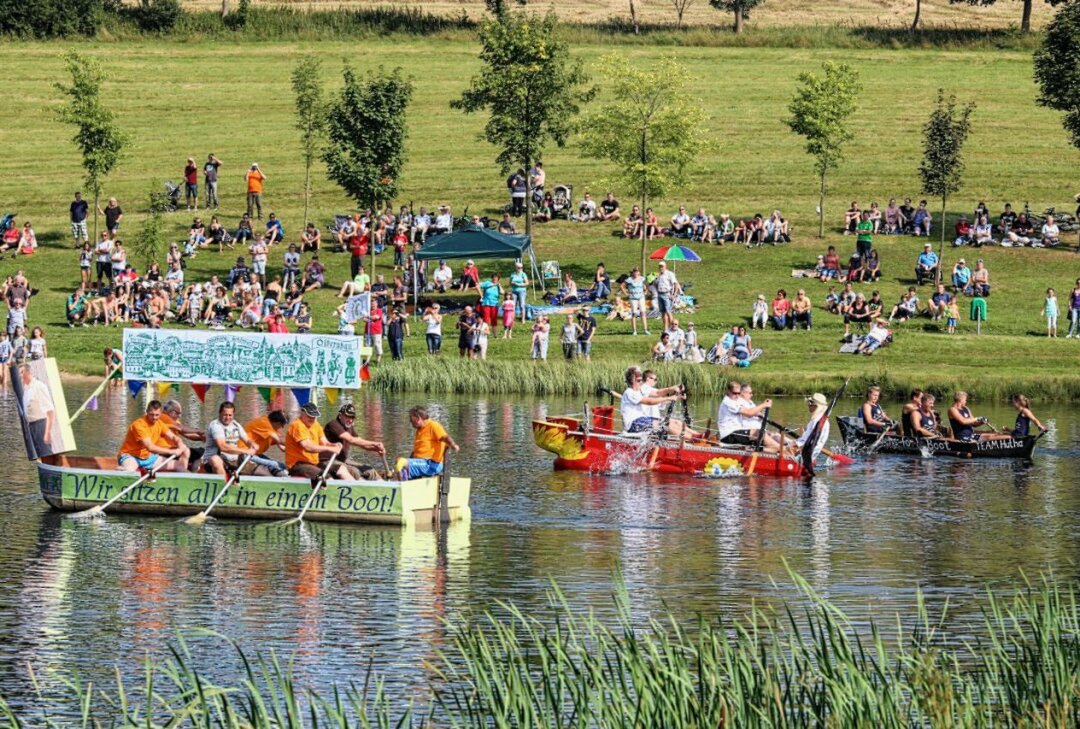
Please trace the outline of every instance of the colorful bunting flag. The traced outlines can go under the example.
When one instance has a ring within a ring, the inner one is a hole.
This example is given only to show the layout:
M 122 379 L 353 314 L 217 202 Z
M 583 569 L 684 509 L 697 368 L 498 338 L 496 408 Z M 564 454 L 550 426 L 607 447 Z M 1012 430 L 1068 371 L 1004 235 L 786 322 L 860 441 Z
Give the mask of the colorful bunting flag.
M 169 391 L 171 387 L 171 383 L 165 382 L 158 382 L 156 386 L 157 393 L 159 398 L 165 398 Z
M 236 395 L 241 386 L 238 385 L 224 385 L 224 393 L 225 401 L 230 403 L 234 403 Z
M 311 400 L 311 390 L 307 388 L 293 388 L 292 392 L 299 406 L 303 407 Z
M 285 410 L 286 405 L 284 388 L 274 387 L 271 390 L 272 398 L 270 408 L 272 410 Z
M 138 394 L 146 383 L 144 381 L 134 380 L 128 380 L 127 383 L 130 391 L 133 398 L 138 396 Z
M 196 394 L 200 401 L 204 403 L 206 394 L 210 386 L 206 384 L 192 383 L 191 387 Z
M 328 401 L 331 405 L 336 404 L 338 398 L 339 390 L 338 388 L 324 388 L 324 392 Z
M 272 388 L 268 387 L 258 387 L 257 389 L 261 397 L 268 406 L 272 402 L 273 396 Z
M 99 407 L 98 397 L 94 396 L 88 401 L 86 405 L 86 409 L 90 411 L 97 411 Z

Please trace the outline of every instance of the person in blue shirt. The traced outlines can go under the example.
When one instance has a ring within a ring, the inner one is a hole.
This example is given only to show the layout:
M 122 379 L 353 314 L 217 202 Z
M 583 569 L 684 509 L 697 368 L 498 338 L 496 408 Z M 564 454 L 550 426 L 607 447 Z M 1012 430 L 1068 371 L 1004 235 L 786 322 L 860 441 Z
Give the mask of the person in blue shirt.
M 526 298 L 527 288 L 530 283 L 528 276 L 523 269 L 523 262 L 519 260 L 515 262 L 515 269 L 509 278 L 511 289 L 511 293 L 514 301 L 515 311 L 520 313 L 522 322 L 526 320 Z
M 932 247 L 930 243 L 925 243 L 923 252 L 919 257 L 915 269 L 915 273 L 918 285 L 922 285 L 924 280 L 935 281 L 937 276 L 939 263 L 938 255 L 932 251 Z
M 952 273 L 952 284 L 955 291 L 959 292 L 964 290 L 967 286 L 971 278 L 971 269 L 966 266 L 965 260 L 962 258 L 957 261 Z
M 284 238 L 284 231 L 280 220 L 277 218 L 275 213 L 271 212 L 266 223 L 266 239 L 267 245 L 272 245 L 275 243 L 282 242 Z
M 913 218 L 913 233 L 917 236 L 929 236 L 932 224 L 932 217 L 927 208 L 927 200 L 921 200 L 917 209 L 915 210 Z
M 480 282 L 477 287 L 481 295 L 480 310 L 480 316 L 492 329 L 497 325 L 499 305 L 501 301 L 502 291 L 499 274 L 495 273 L 491 279 Z

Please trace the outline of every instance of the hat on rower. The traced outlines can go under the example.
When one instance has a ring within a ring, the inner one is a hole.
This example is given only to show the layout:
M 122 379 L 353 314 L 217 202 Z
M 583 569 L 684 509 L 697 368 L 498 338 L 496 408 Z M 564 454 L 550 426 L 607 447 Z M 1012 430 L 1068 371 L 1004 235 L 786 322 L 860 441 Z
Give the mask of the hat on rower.
M 321 413 L 317 405 L 313 402 L 309 402 L 301 408 L 302 413 L 311 417 L 315 418 L 320 417 Z
M 351 418 L 356 418 L 356 412 L 354 404 L 352 402 L 348 402 L 341 407 L 339 411 L 339 415 Z
M 829 404 L 826 398 L 822 393 L 814 393 L 814 394 L 806 398 L 808 403 L 812 403 L 816 406 L 825 407 Z

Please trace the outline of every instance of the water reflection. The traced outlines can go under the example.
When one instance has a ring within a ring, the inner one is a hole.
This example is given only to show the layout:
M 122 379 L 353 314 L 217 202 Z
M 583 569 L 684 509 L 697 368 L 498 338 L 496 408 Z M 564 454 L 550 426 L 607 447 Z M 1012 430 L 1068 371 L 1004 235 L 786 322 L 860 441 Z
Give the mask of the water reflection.
M 414 403 L 429 405 L 464 448 L 452 467 L 474 479 L 473 522 L 438 531 L 309 523 L 302 529 L 221 521 L 196 529 L 165 518 L 111 517 L 102 524 L 76 524 L 44 509 L 30 465 L 13 459 L 1 489 L 7 507 L 0 515 L 6 545 L 0 556 L 0 692 L 31 702 L 27 664 L 44 676 L 61 669 L 108 682 L 115 664 L 134 677 L 140 657 L 165 655 L 166 642 L 180 630 L 202 629 L 228 635 L 246 648 L 292 657 L 300 686 L 362 679 L 371 657 L 396 696 L 417 696 L 430 677 L 426 666 L 448 642 L 445 618 L 492 609 L 507 599 L 533 610 L 545 606 L 551 579 L 558 580 L 571 606 L 610 615 L 613 571 L 622 569 L 635 619 L 644 619 L 667 607 L 684 618 L 721 613 L 741 614 L 751 605 L 797 595 L 786 573 L 788 566 L 852 613 L 856 623 L 913 607 L 917 585 L 935 608 L 948 598 L 956 619 L 980 623 L 974 600 L 988 583 L 997 585 L 1050 568 L 1065 580 L 1077 577 L 1080 503 L 1074 469 L 1080 425 L 1067 411 L 1040 407 L 1039 417 L 1052 424 L 1033 465 L 883 457 L 823 474 L 811 484 L 758 478 L 719 481 L 641 473 L 608 477 L 551 471 L 549 455 L 531 445 L 531 418 L 581 409 L 580 402 L 502 398 L 381 397 L 367 392 L 360 401 L 366 436 L 383 439 L 395 455 L 407 450 L 413 436 L 405 412 Z M 142 404 L 114 387 L 76 429 L 82 452 L 111 453 Z M 235 677 L 241 667 L 219 640 L 199 635 L 191 638 L 196 663 L 220 681 Z M 196 425 L 216 407 L 212 394 L 204 405 L 189 391 L 181 394 L 188 423 Z M 783 402 L 774 408 L 778 419 L 796 422 L 805 414 L 801 402 Z M 256 393 L 243 390 L 237 401 L 243 419 L 262 405 Z M 0 434 L 0 445 L 17 454 L 22 445 L 10 430 Z M 0 393 L 0 417 L 14 418 L 12 398 Z M 1008 422 L 1011 410 L 979 408 L 999 422 Z

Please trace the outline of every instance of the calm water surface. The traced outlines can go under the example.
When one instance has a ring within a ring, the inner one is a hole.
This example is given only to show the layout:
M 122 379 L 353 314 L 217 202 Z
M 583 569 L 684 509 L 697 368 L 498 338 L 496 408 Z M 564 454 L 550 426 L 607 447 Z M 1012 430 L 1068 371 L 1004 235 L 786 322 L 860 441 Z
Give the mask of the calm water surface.
M 636 617 L 671 609 L 681 616 L 742 614 L 752 604 L 797 597 L 784 561 L 863 624 L 871 616 L 887 620 L 898 611 L 910 614 L 919 587 L 938 608 L 948 597 L 956 622 L 977 632 L 979 599 L 986 587 L 1008 587 L 1021 574 L 1052 570 L 1059 579 L 1076 580 L 1080 538 L 1080 491 L 1076 469 L 1080 422 L 1069 408 L 1041 406 L 1037 414 L 1052 426 L 1032 464 L 882 458 L 826 474 L 809 484 L 761 479 L 718 481 L 642 474 L 606 477 L 552 472 L 550 455 L 531 444 L 531 419 L 581 408 L 564 400 L 443 398 L 428 402 L 463 447 L 453 469 L 473 478 L 473 520 L 449 528 L 442 550 L 431 532 L 347 525 L 308 524 L 302 529 L 219 521 L 197 529 L 168 518 L 110 517 L 102 523 L 75 523 L 49 511 L 37 492 L 35 471 L 24 459 L 17 427 L 0 431 L 0 448 L 9 455 L 0 518 L 0 692 L 18 705 L 31 701 L 28 666 L 41 677 L 72 673 L 109 683 L 115 666 L 134 678 L 145 656 L 163 656 L 177 633 L 206 628 L 228 636 L 247 649 L 292 656 L 300 683 L 316 687 L 361 678 L 371 657 L 398 696 L 418 695 L 428 677 L 423 666 L 448 639 L 441 619 L 492 607 L 502 599 L 541 611 L 552 579 L 558 580 L 572 604 L 610 614 L 614 571 L 621 568 Z M 140 405 L 117 387 L 75 427 L 81 453 L 113 453 Z M 412 442 L 405 411 L 417 398 L 364 393 L 361 404 L 368 437 L 382 437 L 399 454 Z M 208 636 L 190 638 L 196 663 L 221 682 L 237 678 L 240 668 L 224 641 Z M 793 424 L 805 414 L 801 402 L 786 402 L 773 409 Z M 187 395 L 184 419 L 196 426 L 203 417 L 198 399 Z M 244 420 L 261 405 L 254 393 L 244 391 L 238 401 Z M 1000 424 L 1012 421 L 1011 409 L 977 407 Z M 14 423 L 14 401 L 1 393 L 0 420 Z M 80 401 L 90 387 L 69 384 L 69 401 Z M 699 417 L 706 418 L 716 403 L 698 403 Z

